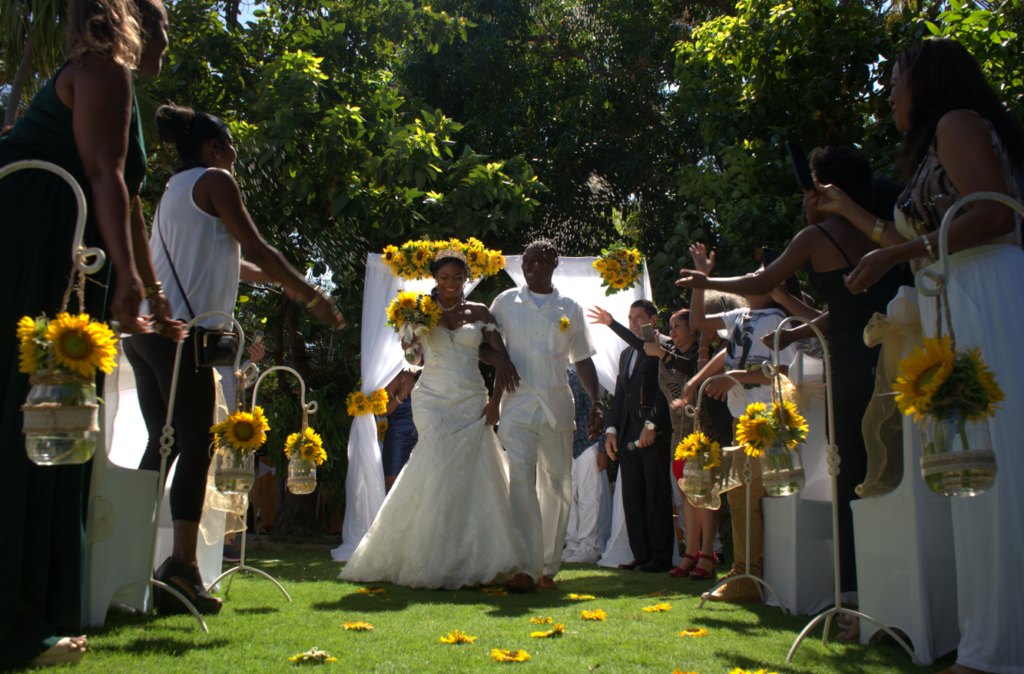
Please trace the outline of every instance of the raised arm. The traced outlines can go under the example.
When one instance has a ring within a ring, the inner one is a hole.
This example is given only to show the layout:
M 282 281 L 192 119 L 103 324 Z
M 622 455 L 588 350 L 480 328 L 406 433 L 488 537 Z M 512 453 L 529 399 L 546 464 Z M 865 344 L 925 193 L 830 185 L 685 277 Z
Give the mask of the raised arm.
M 699 299 L 700 317 L 704 316 L 704 289 L 710 289 L 744 295 L 765 295 L 771 293 L 811 259 L 813 231 L 805 229 L 797 234 L 780 256 L 761 272 L 745 276 L 721 278 L 710 278 L 710 269 L 704 271 L 698 261 L 703 250 L 703 244 L 695 244 L 691 248 L 691 253 L 694 257 L 696 270 L 681 270 L 676 286 L 694 289 L 693 299 L 691 303 L 690 326 L 695 329 L 703 329 L 702 325 L 694 325 L 697 304 Z M 700 246 L 699 250 L 694 255 L 694 249 Z M 713 267 L 713 252 L 710 261 Z

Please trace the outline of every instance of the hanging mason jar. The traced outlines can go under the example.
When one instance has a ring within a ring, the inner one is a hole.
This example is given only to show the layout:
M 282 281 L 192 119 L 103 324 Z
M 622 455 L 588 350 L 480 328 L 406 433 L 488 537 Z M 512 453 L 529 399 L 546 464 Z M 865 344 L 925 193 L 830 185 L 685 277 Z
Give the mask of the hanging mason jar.
M 298 495 L 307 495 L 313 493 L 317 487 L 316 470 L 316 464 L 312 461 L 300 459 L 290 459 L 288 466 L 287 488 L 292 493 Z
M 942 496 L 974 496 L 984 493 L 994 484 L 997 472 L 995 455 L 992 450 L 987 420 L 983 417 L 976 421 L 972 421 L 961 414 L 959 410 L 951 409 L 941 421 L 932 415 L 923 415 L 918 428 L 922 449 L 921 467 L 922 475 L 931 491 Z
M 805 478 L 798 445 L 788 449 L 785 443 L 779 442 L 766 448 L 760 459 L 763 485 L 767 493 L 772 496 L 786 496 L 800 492 L 805 487 Z
M 248 494 L 255 480 L 255 452 L 234 450 L 226 441 L 220 440 L 214 455 L 215 467 L 215 485 L 218 491 L 224 494 Z
M 701 453 L 696 456 L 687 458 L 683 467 L 683 478 L 679 481 L 681 489 L 691 504 L 696 507 L 707 507 L 712 505 L 713 497 L 712 489 L 714 485 L 713 468 L 705 467 L 709 462 L 706 454 Z
M 23 408 L 23 432 L 26 436 L 26 451 L 29 459 L 38 465 L 64 465 L 85 463 L 93 457 L 99 436 L 98 411 L 94 379 L 67 373 L 50 371 L 38 371 L 29 379 L 32 385 Z

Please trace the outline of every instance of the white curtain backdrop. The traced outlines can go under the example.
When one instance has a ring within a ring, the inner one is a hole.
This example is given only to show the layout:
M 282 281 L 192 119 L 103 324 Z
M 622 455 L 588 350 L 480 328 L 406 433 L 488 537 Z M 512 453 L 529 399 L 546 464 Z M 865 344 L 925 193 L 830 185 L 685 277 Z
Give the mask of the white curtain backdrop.
M 645 263 L 641 283 L 608 297 L 604 296 L 605 289 L 601 287 L 602 278 L 593 265 L 597 257 L 585 257 L 575 258 L 561 257 L 552 277 L 552 283 L 564 294 L 579 302 L 586 309 L 595 305 L 608 311 L 619 322 L 626 324 L 630 304 L 639 299 L 650 299 L 652 295 L 647 268 Z M 608 328 L 601 325 L 590 325 L 590 331 L 597 353 L 593 358 L 602 388 L 614 392 L 619 354 L 627 345 Z M 526 284 L 522 272 L 522 256 L 506 256 L 506 270 L 519 288 Z
M 412 281 L 394 276 L 382 261 L 382 254 L 369 254 L 367 258 L 361 329 L 361 370 L 362 392 L 368 395 L 386 385 L 399 373 L 406 363 L 399 339 L 393 328 L 386 326 L 386 308 L 401 290 L 428 292 L 435 286 L 432 279 Z M 346 479 L 346 507 L 342 532 L 343 544 L 331 551 L 334 561 L 348 561 L 375 518 L 385 498 L 383 469 L 374 416 L 368 414 L 356 417 L 351 426 L 348 447 L 348 469 Z M 466 284 L 467 297 L 479 282 L 479 278 Z

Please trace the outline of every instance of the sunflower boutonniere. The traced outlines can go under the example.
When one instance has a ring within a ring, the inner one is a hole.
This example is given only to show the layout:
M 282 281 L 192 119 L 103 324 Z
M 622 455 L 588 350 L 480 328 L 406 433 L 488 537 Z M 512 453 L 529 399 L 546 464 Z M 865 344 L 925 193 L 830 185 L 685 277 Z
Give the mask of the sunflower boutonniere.
M 559 328 L 562 333 L 566 333 L 570 326 L 571 326 L 571 322 L 567 316 L 563 315 L 559 320 L 558 324 Z

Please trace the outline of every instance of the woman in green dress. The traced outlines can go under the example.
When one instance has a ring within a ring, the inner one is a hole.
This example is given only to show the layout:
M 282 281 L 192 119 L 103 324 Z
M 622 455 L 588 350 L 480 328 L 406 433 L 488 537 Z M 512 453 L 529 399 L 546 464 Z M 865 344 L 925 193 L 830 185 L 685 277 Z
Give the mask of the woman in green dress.
M 0 415 L 0 512 L 5 513 L 4 554 L 0 556 L 0 575 L 5 587 L 0 605 L 0 668 L 21 663 L 40 665 L 80 661 L 87 644 L 80 636 L 84 579 L 85 504 L 91 464 L 58 467 L 34 465 L 26 456 L 19 409 L 29 390 L 29 377 L 19 373 L 15 325 L 21 316 L 53 315 L 59 310 L 71 270 L 70 252 L 77 210 L 74 194 L 62 178 L 48 172 L 29 168 L 0 179 L 0 226 L 7 249 L 0 302 L 0 363 L 4 363 Z M 68 0 L 68 61 L 36 96 L 26 114 L 0 142 L 0 167 L 24 159 L 41 159 L 64 167 L 85 191 L 88 208 L 84 245 L 104 248 L 108 263 L 86 283 L 84 312 L 119 321 L 123 332 L 148 332 L 155 321 L 168 336 L 177 337 L 182 327 L 166 315 L 166 299 L 159 292 L 148 251 L 138 192 L 145 176 L 146 156 L 133 89 L 133 74 L 157 75 L 167 46 L 166 15 L 161 0 Z M 138 318 L 139 303 L 148 295 L 154 316 Z

